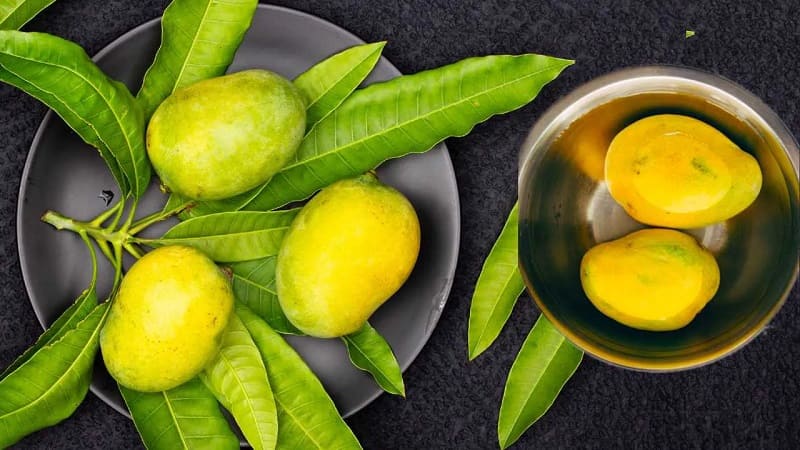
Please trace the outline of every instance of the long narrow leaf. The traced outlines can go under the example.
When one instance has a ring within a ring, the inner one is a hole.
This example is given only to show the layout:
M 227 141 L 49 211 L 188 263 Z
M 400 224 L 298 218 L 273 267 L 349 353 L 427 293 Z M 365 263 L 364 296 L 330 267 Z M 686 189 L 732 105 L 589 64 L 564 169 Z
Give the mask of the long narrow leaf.
M 352 177 L 373 169 L 386 160 L 427 151 L 446 138 L 465 135 L 477 124 L 494 115 L 517 109 L 533 100 L 544 85 L 555 78 L 574 61 L 530 54 L 518 56 L 491 56 L 467 59 L 454 64 L 372 85 L 354 92 L 337 108 L 320 121 L 305 137 L 295 159 L 264 185 L 229 199 L 199 203 L 181 217 L 196 217 L 217 212 L 244 210 L 266 211 L 307 198 L 319 189 L 337 180 Z
M 85 397 L 91 380 L 91 371 L 98 347 L 98 336 L 108 310 L 108 302 L 97 306 L 83 319 L 62 335 L 60 339 L 42 347 L 0 381 L 0 448 L 6 448 L 28 434 L 60 422 L 72 414 Z
M 52 4 L 56 0 L 0 0 L 0 30 L 17 30 L 37 15 L 43 10 Z
M 467 59 L 454 64 L 372 85 L 355 92 L 338 108 L 309 132 L 298 150 L 296 159 L 272 177 L 243 209 L 265 211 L 306 198 L 333 181 L 358 175 L 374 168 L 384 161 L 411 153 L 425 152 L 447 137 L 465 135 L 477 124 L 494 115 L 511 111 L 527 104 L 572 61 L 539 55 L 491 56 Z
M 217 356 L 199 376 L 205 384 L 232 415 L 250 444 L 256 450 L 274 449 L 277 441 L 278 429 L 278 421 L 275 403 L 264 363 L 258 350 L 247 329 L 239 318 L 233 314 L 222 338 L 221 348 Z
M 65 334 L 76 327 L 78 323 L 88 316 L 97 304 L 96 284 L 97 280 L 97 260 L 94 246 L 86 235 L 81 235 L 89 251 L 92 264 L 92 274 L 89 287 L 81 293 L 74 303 L 56 319 L 54 323 L 39 337 L 34 345 L 29 348 L 20 356 L 13 361 L 0 375 L 0 380 L 26 362 L 41 349 L 59 340 Z
M 511 445 L 536 421 L 548 410 L 565 384 L 580 364 L 583 354 L 560 334 L 542 314 L 537 321 L 522 346 L 511 368 L 506 384 L 500 410 L 498 424 L 498 434 L 500 447 L 504 449 Z
M 185 245 L 197 248 L 218 262 L 232 262 L 252 260 L 276 255 L 280 247 L 283 237 L 299 209 L 282 211 L 268 212 L 234 212 L 213 214 L 192 219 L 179 223 L 169 230 L 160 239 L 143 241 L 150 245 Z
M 258 4 L 257 0 L 173 0 L 164 13 L 162 20 L 162 41 L 153 63 L 146 73 L 138 98 L 148 119 L 165 98 L 177 89 L 199 81 L 224 74 L 231 62 L 251 22 Z
M 476 358 L 494 342 L 508 319 L 519 296 L 524 290 L 524 282 L 518 268 L 518 205 L 515 204 L 500 234 L 484 264 L 476 285 L 472 300 L 469 319 L 468 338 L 469 360 Z
M 320 62 L 296 78 L 293 82 L 305 96 L 308 102 L 307 107 L 307 128 L 311 129 L 315 124 L 333 111 L 364 81 L 380 58 L 385 42 L 379 42 L 351 47 Z
M 351 362 L 357 367 L 371 374 L 380 387 L 385 391 L 396 395 L 405 396 L 405 389 L 401 370 L 391 348 L 384 338 L 367 322 L 360 330 L 355 333 L 342 337 L 346 345 Z
M 120 386 L 120 390 L 142 440 L 148 450 L 239 450 L 239 440 L 230 428 L 220 409 L 217 400 L 199 379 L 195 378 L 184 384 L 168 391 L 152 393 L 142 393 Z
M 99 150 L 124 194 L 132 193 L 137 199 L 147 188 L 151 174 L 151 168 L 145 152 L 144 137 L 144 120 L 141 110 L 125 86 L 109 78 L 91 61 L 82 48 L 71 42 L 48 34 L 13 31 L 0 31 L 0 80 L 15 86 L 40 100 L 55 111 L 82 139 Z
M 41 349 L 57 341 L 70 331 L 92 311 L 97 304 L 97 297 L 93 287 L 82 292 L 75 302 L 43 333 L 33 346 L 29 348 L 8 367 L 0 375 L 0 380 L 26 362 Z
M 236 310 L 253 338 L 266 364 L 268 375 L 272 385 L 278 412 L 278 421 L 279 427 L 277 448 L 293 449 L 344 450 L 361 448 L 359 442 L 339 414 L 334 404 L 317 378 L 291 346 L 262 320 L 245 306 L 237 304 Z
M 230 266 L 233 272 L 232 284 L 235 295 L 237 301 L 242 303 L 252 310 L 269 324 L 271 328 L 280 333 L 301 335 L 303 333 L 293 326 L 283 312 L 277 297 L 277 292 L 275 282 L 275 275 L 276 255 L 261 259 L 231 264 Z

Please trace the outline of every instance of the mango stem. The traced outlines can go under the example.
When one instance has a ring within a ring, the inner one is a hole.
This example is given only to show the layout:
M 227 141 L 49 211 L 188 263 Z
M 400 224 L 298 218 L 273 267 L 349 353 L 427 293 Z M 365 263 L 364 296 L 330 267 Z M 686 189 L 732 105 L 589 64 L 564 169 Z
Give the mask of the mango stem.
M 156 212 L 132 223 L 128 232 L 132 236 L 137 234 L 144 229 L 154 224 L 167 219 L 175 215 L 180 213 L 187 208 L 192 205 L 192 202 L 186 202 L 169 210 Z

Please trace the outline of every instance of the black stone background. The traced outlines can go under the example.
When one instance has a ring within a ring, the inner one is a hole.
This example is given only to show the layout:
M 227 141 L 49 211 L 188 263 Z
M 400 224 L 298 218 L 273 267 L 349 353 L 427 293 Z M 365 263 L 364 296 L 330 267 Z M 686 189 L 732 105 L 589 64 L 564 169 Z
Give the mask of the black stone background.
M 506 329 L 492 348 L 475 362 L 467 363 L 466 332 L 470 296 L 483 260 L 515 199 L 518 149 L 529 127 L 545 108 L 579 84 L 619 67 L 652 63 L 682 64 L 718 73 L 746 86 L 778 112 L 796 137 L 800 134 L 800 61 L 800 2 L 796 0 L 703 1 L 681 0 L 624 1 L 442 0 L 282 0 L 277 3 L 312 13 L 347 28 L 367 41 L 389 40 L 384 54 L 406 74 L 446 64 L 475 54 L 538 52 L 576 59 L 578 63 L 547 87 L 530 106 L 477 127 L 468 137 L 448 141 L 458 181 L 462 208 L 461 252 L 455 283 L 443 317 L 427 346 L 406 373 L 407 399 L 384 395 L 348 421 L 366 449 L 496 449 L 496 420 L 506 374 L 538 312 L 528 297 L 519 302 Z M 740 448 L 781 449 L 800 448 L 800 326 L 800 291 L 796 284 L 790 300 L 765 332 L 743 350 L 714 365 L 687 372 L 657 375 L 626 371 L 586 358 L 548 414 L 523 436 L 515 448 L 677 449 L 688 448 Z M 0 86 L 0 349 L 0 366 L 7 365 L 42 333 L 26 297 L 17 257 L 15 215 L 21 171 L 34 133 L 46 111 L 44 105 L 5 85 Z M 60 0 L 28 25 L 27 30 L 46 31 L 79 42 L 91 55 L 129 29 L 161 14 L 167 0 Z M 17 448 L 123 449 L 142 448 L 132 423 L 90 394 L 70 420 L 24 439 Z M 691 40 L 683 37 L 687 28 L 698 32 Z

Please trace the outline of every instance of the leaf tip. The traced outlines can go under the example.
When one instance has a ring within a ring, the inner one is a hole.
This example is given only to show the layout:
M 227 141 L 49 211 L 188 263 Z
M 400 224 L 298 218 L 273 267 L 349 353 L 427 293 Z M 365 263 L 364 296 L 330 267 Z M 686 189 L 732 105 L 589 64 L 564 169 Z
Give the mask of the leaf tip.
M 491 342 L 487 343 L 478 341 L 479 342 L 469 342 L 468 347 L 468 357 L 469 361 L 473 361 L 485 351 L 486 351 L 491 344 Z
M 498 435 L 498 439 L 499 449 L 504 450 L 510 446 L 510 444 L 507 439 L 507 437 L 499 436 Z
M 504 450 L 512 445 L 519 439 L 520 435 L 514 436 L 513 429 L 505 433 L 501 429 L 502 425 L 501 424 L 501 420 L 498 420 L 498 430 L 497 428 L 498 436 L 498 442 L 500 450 Z

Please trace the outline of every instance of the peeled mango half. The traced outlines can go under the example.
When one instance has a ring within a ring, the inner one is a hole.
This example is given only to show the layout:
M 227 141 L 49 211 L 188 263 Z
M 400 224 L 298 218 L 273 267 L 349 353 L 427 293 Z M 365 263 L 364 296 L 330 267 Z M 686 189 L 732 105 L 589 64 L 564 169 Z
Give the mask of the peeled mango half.
M 676 228 L 695 228 L 726 220 L 740 213 L 756 199 L 762 186 L 762 173 L 755 158 L 741 149 L 719 130 L 699 120 L 682 115 L 664 114 L 647 117 L 630 125 L 617 134 L 610 145 L 605 161 L 605 178 L 612 197 L 637 221 L 654 226 Z
M 693 237 L 679 231 L 664 229 L 645 229 L 616 240 L 600 244 L 590 249 L 583 257 L 580 270 L 581 283 L 586 294 L 595 307 L 608 317 L 633 328 L 654 331 L 666 331 L 678 329 L 687 325 L 712 298 L 718 289 L 720 278 L 719 267 L 713 255 L 699 245 Z

